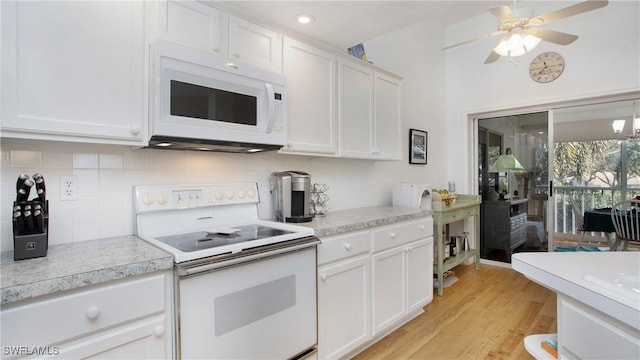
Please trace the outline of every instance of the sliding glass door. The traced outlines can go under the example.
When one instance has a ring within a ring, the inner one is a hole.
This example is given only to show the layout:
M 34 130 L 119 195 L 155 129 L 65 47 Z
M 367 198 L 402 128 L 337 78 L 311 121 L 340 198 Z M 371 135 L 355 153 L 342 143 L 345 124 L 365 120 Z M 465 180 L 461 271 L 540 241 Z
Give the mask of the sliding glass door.
M 477 177 L 478 193 L 482 195 L 480 250 L 482 259 L 510 262 L 511 253 L 523 251 L 607 251 L 609 245 L 607 233 L 595 231 L 582 234 L 580 228 L 586 210 L 609 208 L 619 201 L 640 195 L 640 137 L 634 133 L 633 119 L 638 118 L 637 128 L 640 136 L 640 100 L 637 93 L 607 98 L 549 106 L 545 112 L 542 106 L 509 113 L 501 112 L 483 114 L 475 117 L 477 145 Z M 625 124 L 621 131 L 615 132 L 612 126 L 613 120 L 624 120 Z M 513 156 L 510 163 L 498 161 L 509 155 Z M 585 239 L 578 250 L 578 241 Z M 520 166 L 513 165 L 514 158 Z
M 478 189 L 483 199 L 481 215 L 481 258 L 510 263 L 512 253 L 518 251 L 548 251 L 547 211 L 549 178 L 548 173 L 548 111 L 521 114 L 478 119 Z
M 583 238 L 580 251 L 599 251 L 606 250 L 610 244 L 604 231 L 591 231 L 583 234 L 579 231 L 584 212 L 596 209 L 608 209 L 618 202 L 640 194 L 640 142 L 633 133 L 633 123 L 634 113 L 639 116 L 637 99 L 617 101 L 563 108 L 554 110 L 554 185 L 556 197 L 554 205 L 555 250 L 576 250 L 579 238 Z M 624 128 L 618 133 L 613 130 L 612 122 L 624 120 Z

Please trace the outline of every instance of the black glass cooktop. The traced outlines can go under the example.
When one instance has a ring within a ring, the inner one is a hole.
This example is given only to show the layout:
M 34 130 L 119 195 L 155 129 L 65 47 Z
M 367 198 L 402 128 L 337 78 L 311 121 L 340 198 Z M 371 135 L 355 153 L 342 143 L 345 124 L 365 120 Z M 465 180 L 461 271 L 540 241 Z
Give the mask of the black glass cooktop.
M 235 226 L 239 231 L 228 234 L 210 233 L 203 231 L 155 238 L 155 239 L 184 252 L 190 252 L 217 247 L 272 237 L 291 233 L 293 232 L 260 225 L 246 225 L 244 226 Z

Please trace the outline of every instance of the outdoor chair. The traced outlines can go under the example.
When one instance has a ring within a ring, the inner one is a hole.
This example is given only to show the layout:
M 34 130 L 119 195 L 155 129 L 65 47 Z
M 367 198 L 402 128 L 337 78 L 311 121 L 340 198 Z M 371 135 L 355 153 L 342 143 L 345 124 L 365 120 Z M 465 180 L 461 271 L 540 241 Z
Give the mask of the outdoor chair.
M 628 250 L 629 243 L 635 243 L 640 244 L 640 200 L 630 199 L 618 203 L 612 207 L 611 214 L 612 221 L 616 232 L 616 240 L 611 250 L 616 250 L 622 245 L 621 250 Z

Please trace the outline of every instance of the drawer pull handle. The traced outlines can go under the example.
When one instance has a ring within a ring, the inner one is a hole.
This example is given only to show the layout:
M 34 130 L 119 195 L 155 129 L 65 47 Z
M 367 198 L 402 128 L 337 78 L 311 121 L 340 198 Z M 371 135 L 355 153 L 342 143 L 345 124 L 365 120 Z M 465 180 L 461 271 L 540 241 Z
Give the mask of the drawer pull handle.
M 98 318 L 99 314 L 100 313 L 98 308 L 96 306 L 92 306 L 87 310 L 86 315 L 90 320 L 94 320 Z
M 351 249 L 351 245 L 350 243 L 346 243 L 345 245 L 345 249 L 346 251 L 350 251 Z
M 326 281 L 327 276 L 326 275 L 324 272 L 322 275 L 321 273 L 321 277 L 320 275 L 322 281 Z
M 159 325 L 155 327 L 153 332 L 156 337 L 160 337 L 164 334 L 165 328 L 163 325 Z

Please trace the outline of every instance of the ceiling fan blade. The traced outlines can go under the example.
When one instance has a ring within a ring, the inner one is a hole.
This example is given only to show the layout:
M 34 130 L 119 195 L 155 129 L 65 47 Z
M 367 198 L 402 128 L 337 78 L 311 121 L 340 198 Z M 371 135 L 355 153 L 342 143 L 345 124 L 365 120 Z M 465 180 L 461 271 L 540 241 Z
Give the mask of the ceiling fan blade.
M 476 41 L 482 40 L 494 37 L 501 34 L 505 33 L 505 31 L 497 31 L 495 32 L 475 37 L 471 39 L 447 46 L 441 49 L 441 50 L 445 50 L 462 45 Z
M 573 42 L 578 39 L 577 35 L 570 34 L 542 28 L 530 28 L 529 31 L 531 34 L 545 41 L 546 41 L 561 45 L 567 45 Z
M 609 1 L 593 0 L 588 0 L 559 10 L 548 13 L 544 15 L 536 17 L 529 23 L 533 25 L 538 25 L 547 24 L 551 22 L 571 16 L 590 11 L 601 8 L 607 5 Z
M 501 56 L 494 51 L 492 51 L 488 57 L 486 59 L 484 63 L 485 64 L 493 63 L 494 62 L 498 60 Z
M 506 6 L 497 6 L 499 7 L 494 7 L 489 9 L 489 13 L 490 11 L 494 16 L 498 18 L 501 23 L 515 21 L 519 20 L 518 19 L 518 18 L 510 7 Z

